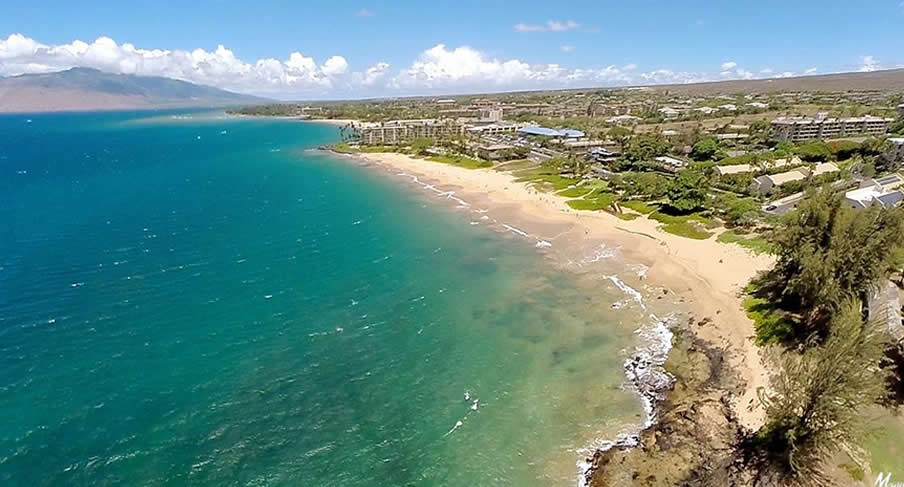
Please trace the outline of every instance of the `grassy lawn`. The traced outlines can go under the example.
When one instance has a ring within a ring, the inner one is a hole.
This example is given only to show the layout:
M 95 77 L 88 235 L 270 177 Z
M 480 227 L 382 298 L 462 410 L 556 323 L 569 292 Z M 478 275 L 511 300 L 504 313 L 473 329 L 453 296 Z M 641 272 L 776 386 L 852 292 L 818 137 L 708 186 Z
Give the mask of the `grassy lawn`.
M 703 240 L 710 238 L 713 234 L 701 228 L 696 224 L 692 222 L 681 222 L 679 223 L 671 223 L 663 225 L 662 228 L 665 232 L 679 236 L 692 239 Z
M 557 193 L 557 195 L 570 198 L 578 198 L 587 195 L 595 189 L 585 186 L 577 186 L 575 187 L 566 189 L 561 191 Z
M 703 240 L 710 237 L 714 234 L 707 231 L 706 228 L 711 228 L 717 225 L 715 221 L 698 213 L 694 213 L 686 215 L 669 215 L 656 210 L 648 217 L 663 224 L 662 228 L 665 232 L 692 239 Z
M 357 152 L 374 153 L 380 153 L 403 152 L 403 148 L 396 146 L 388 146 L 374 145 L 372 146 L 360 146 Z
M 469 157 L 458 155 L 442 155 L 440 156 L 435 156 L 427 157 L 426 160 L 429 161 L 453 165 L 470 169 L 486 168 L 492 166 L 492 162 L 475 159 Z
M 533 183 L 538 190 L 546 192 L 552 192 L 564 190 L 572 185 L 576 185 L 580 180 L 562 177 L 561 175 L 551 173 L 548 169 L 541 167 L 537 167 L 529 169 L 517 171 L 513 173 L 516 177 L 516 182 L 528 182 Z
M 599 190 L 595 190 L 590 194 L 589 194 L 582 199 L 576 199 L 567 201 L 567 204 L 572 208 L 577 210 L 594 211 L 604 210 L 610 208 L 613 202 L 618 198 L 616 194 L 604 192 L 599 192 Z
M 620 203 L 621 206 L 631 209 L 638 213 L 645 215 L 653 213 L 658 207 L 642 201 L 636 200 L 628 200 Z
M 756 342 L 759 346 L 784 342 L 794 335 L 794 323 L 784 312 L 776 308 L 766 299 L 748 295 L 742 303 L 748 317 L 753 320 L 756 333 Z
M 773 250 L 772 245 L 763 237 L 758 235 L 754 236 L 750 236 L 739 234 L 731 230 L 727 230 L 717 237 L 718 242 L 727 244 L 734 243 L 750 250 L 756 254 L 770 254 Z
M 867 413 L 870 417 L 871 433 L 862 444 L 869 455 L 872 472 L 892 472 L 892 475 L 904 475 L 904 443 L 900 442 L 904 435 L 904 419 L 896 417 L 887 409 L 874 407 Z
M 623 220 L 630 221 L 640 217 L 641 215 L 633 213 L 617 213 L 614 215 Z
M 522 170 L 529 169 L 537 165 L 537 163 L 527 159 L 522 160 L 518 160 L 506 162 L 499 165 L 494 168 L 495 170 L 500 171 L 517 171 Z
M 356 153 L 360 152 L 360 149 L 352 147 L 346 143 L 339 143 L 331 146 L 330 148 L 336 152 L 345 153 Z

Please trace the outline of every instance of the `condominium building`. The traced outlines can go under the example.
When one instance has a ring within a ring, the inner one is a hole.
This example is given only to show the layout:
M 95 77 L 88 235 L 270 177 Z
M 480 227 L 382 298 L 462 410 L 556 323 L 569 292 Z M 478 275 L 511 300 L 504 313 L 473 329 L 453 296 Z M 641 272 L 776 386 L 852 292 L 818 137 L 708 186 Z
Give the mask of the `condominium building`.
M 476 136 L 495 135 L 509 133 L 513 133 L 525 126 L 523 125 L 525 124 L 503 121 L 484 125 L 474 125 L 466 128 L 466 132 Z
M 483 108 L 478 111 L 478 117 L 480 121 L 497 122 L 502 121 L 503 117 L 503 109 L 498 107 L 492 108 Z
M 899 162 L 904 162 L 904 137 L 900 137 L 898 138 L 889 138 L 888 141 L 891 145 L 891 149 L 888 155 L 889 155 L 892 161 Z
M 771 124 L 774 137 L 780 140 L 787 140 L 795 142 L 817 139 L 827 139 L 841 137 L 865 135 L 870 136 L 880 136 L 884 135 L 893 119 L 869 116 L 838 119 L 840 118 L 783 117 L 773 120 Z
M 437 138 L 445 136 L 457 136 L 464 133 L 464 126 L 454 121 L 443 121 L 432 119 L 419 119 L 415 120 L 398 120 L 381 123 L 373 123 L 360 125 L 355 128 L 358 134 L 361 144 L 370 145 L 394 145 L 408 142 L 417 138 Z

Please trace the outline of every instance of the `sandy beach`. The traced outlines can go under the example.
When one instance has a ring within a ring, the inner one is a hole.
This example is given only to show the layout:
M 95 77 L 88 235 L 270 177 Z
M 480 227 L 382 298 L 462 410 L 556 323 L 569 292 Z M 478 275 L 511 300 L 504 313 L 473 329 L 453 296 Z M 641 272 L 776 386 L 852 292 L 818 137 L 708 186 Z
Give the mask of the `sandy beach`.
M 532 236 L 556 246 L 588 240 L 603 241 L 613 247 L 618 247 L 627 260 L 648 266 L 647 279 L 650 284 L 668 289 L 684 299 L 698 322 L 703 321 L 704 325 L 694 327 L 694 333 L 708 344 L 725 349 L 729 365 L 738 372 L 746 384 L 743 395 L 733 398 L 733 408 L 741 425 L 752 429 L 758 428 L 765 418 L 757 399 L 757 390 L 768 386 L 767 370 L 753 339 L 753 326 L 741 307 L 740 291 L 758 271 L 769 268 L 773 263 L 771 256 L 755 255 L 738 246 L 716 242 L 714 237 L 701 241 L 677 236 L 661 231 L 658 222 L 644 218 L 626 221 L 604 212 L 577 211 L 567 206 L 565 198 L 533 189 L 528 183 L 520 183 L 510 174 L 489 169 L 472 170 L 445 164 L 428 162 L 397 153 L 368 153 L 357 156 L 394 174 L 403 173 L 447 191 L 454 191 L 456 197 L 469 201 L 479 201 L 492 210 L 504 209 L 507 219 Z
M 347 119 L 307 119 L 306 121 L 321 123 L 337 126 L 343 126 L 347 125 L 351 123 L 361 123 L 357 120 Z

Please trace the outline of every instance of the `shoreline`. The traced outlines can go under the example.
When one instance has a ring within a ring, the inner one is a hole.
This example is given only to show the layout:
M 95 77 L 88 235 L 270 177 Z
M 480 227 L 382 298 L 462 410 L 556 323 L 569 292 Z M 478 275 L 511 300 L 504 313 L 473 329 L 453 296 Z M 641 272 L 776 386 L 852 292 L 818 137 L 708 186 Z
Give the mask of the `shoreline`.
M 725 366 L 737 373 L 744 387 L 741 395 L 735 390 L 726 390 L 731 410 L 739 425 L 750 430 L 756 430 L 764 422 L 764 413 L 757 400 L 759 388 L 768 388 L 768 371 L 754 342 L 752 322 L 742 309 L 739 296 L 747 282 L 758 272 L 772 266 L 774 260 L 770 256 L 755 255 L 738 246 L 715 242 L 715 235 L 706 240 L 693 240 L 666 233 L 658 228 L 660 224 L 643 216 L 627 222 L 607 213 L 575 210 L 566 205 L 566 198 L 538 191 L 526 183 L 517 182 L 512 174 L 489 169 L 468 169 L 441 163 L 430 162 L 396 153 L 369 153 L 347 154 L 330 150 L 330 153 L 356 160 L 420 184 L 423 188 L 459 201 L 478 199 L 486 209 L 503 209 L 513 218 L 502 225 L 505 230 L 517 235 L 536 239 L 537 248 L 571 246 L 602 240 L 607 248 L 617 249 L 626 262 L 645 265 L 645 281 L 653 286 L 669 290 L 673 296 L 690 309 L 691 334 L 707 346 L 725 350 Z M 642 434 L 656 423 L 657 405 L 666 399 L 673 384 L 672 377 L 661 368 L 669 356 L 669 348 L 654 345 L 633 350 L 625 362 L 626 379 L 640 395 L 649 418 L 638 432 L 624 434 L 596 448 L 597 452 L 612 448 L 637 446 Z M 589 463 L 578 462 L 583 471 L 581 483 L 587 480 Z M 569 229 L 548 235 L 550 228 Z M 668 326 L 664 326 L 670 341 L 672 336 Z

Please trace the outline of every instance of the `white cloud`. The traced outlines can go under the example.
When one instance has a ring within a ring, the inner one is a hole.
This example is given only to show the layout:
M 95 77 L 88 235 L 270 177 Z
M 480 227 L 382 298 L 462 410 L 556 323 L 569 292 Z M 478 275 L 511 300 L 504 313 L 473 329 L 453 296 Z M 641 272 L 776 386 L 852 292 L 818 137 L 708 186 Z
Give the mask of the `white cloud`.
M 707 81 L 711 81 L 715 78 L 710 74 L 679 71 L 679 72 L 664 68 L 660 68 L 649 72 L 644 72 L 640 74 L 642 84 L 683 84 Z
M 327 76 L 335 76 L 345 74 L 348 69 L 348 64 L 344 57 L 335 55 L 325 61 L 320 70 Z
M 875 71 L 881 69 L 880 63 L 871 55 L 861 56 L 861 64 L 857 71 L 864 72 L 868 72 Z
M 575 47 L 572 45 L 563 45 L 559 47 L 562 52 L 570 52 L 574 51 Z
M 361 10 L 356 11 L 355 15 L 359 17 L 371 17 L 375 15 L 375 12 L 371 10 L 365 8 L 359 9 Z
M 78 66 L 100 69 L 108 72 L 169 77 L 241 92 L 284 98 L 330 98 L 465 93 L 509 90 L 686 83 L 730 79 L 747 79 L 794 76 L 790 71 L 778 73 L 766 67 L 757 72 L 739 67 L 735 61 L 721 62 L 720 71 L 694 72 L 675 70 L 667 66 L 641 71 L 636 63 L 598 67 L 567 67 L 556 63 L 532 64 L 517 58 L 495 58 L 469 46 L 449 47 L 439 44 L 420 53 L 412 63 L 394 69 L 389 63 L 383 61 L 355 70 L 344 56 L 335 55 L 319 60 L 300 51 L 290 52 L 284 59 L 266 58 L 250 61 L 241 60 L 223 44 L 210 51 L 204 49 L 184 50 L 147 49 L 101 37 L 89 43 L 77 40 L 67 44 L 46 45 L 20 34 L 12 34 L 6 39 L 0 38 L 0 76 L 56 71 Z M 864 56 L 859 66 L 861 70 L 880 69 L 880 63 L 871 56 Z M 560 45 L 561 50 L 568 52 L 570 45 Z
M 440 44 L 423 52 L 411 66 L 401 71 L 390 84 L 404 91 L 417 91 L 421 93 L 460 92 L 472 92 L 484 90 L 522 89 L 625 84 L 632 82 L 633 77 L 614 65 L 596 69 L 571 69 L 555 64 L 540 64 L 532 65 L 517 59 L 501 60 L 489 58 L 479 51 L 467 46 L 462 46 L 452 49 Z
M 544 24 L 533 24 L 519 23 L 514 26 L 514 29 L 519 32 L 545 32 L 549 31 L 554 32 L 561 32 L 573 30 L 579 28 L 580 24 L 572 20 L 563 21 L 549 20 Z
M 385 62 L 380 62 L 366 69 L 361 83 L 367 86 L 372 86 L 378 81 L 386 76 L 390 69 L 390 64 Z
M 818 70 L 818 68 L 816 67 L 812 67 L 807 69 L 804 71 L 804 74 L 812 74 L 817 72 Z
M 334 78 L 344 76 L 348 69 L 348 62 L 341 56 L 332 56 L 319 68 L 314 59 L 299 52 L 291 52 L 285 61 L 267 58 L 249 64 L 237 58 L 232 51 L 220 44 L 213 52 L 200 48 L 189 51 L 138 48 L 129 43 L 120 44 L 108 37 L 100 37 L 90 43 L 78 40 L 62 45 L 46 45 L 19 34 L 12 34 L 5 40 L 0 37 L 0 75 L 58 71 L 74 67 L 89 67 L 115 73 L 162 76 L 239 91 L 263 94 L 274 93 L 326 93 L 333 85 Z

